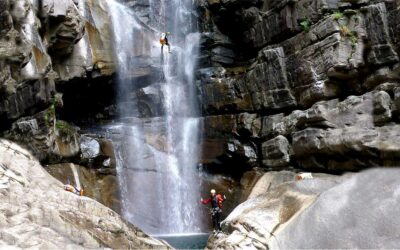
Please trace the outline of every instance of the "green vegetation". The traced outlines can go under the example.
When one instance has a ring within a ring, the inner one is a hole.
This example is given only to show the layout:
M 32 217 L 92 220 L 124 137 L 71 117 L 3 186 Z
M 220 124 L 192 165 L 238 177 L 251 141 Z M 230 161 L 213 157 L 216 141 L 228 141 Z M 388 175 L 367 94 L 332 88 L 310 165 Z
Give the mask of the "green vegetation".
M 49 122 L 51 121 L 49 120 L 55 120 L 56 114 L 56 107 L 61 106 L 62 106 L 62 95 L 58 93 L 56 94 L 55 94 L 51 103 L 51 104 L 47 110 L 44 115 L 44 119 L 46 126 L 50 126 Z
M 56 129 L 62 133 L 62 134 L 66 135 L 71 136 L 71 137 L 75 135 L 76 131 L 76 129 L 68 123 L 64 121 L 57 121 L 55 125 Z
M 51 104 L 49 108 L 48 108 L 44 114 L 44 120 L 47 127 L 51 126 L 50 125 L 50 120 L 54 120 L 56 113 L 56 111 L 54 103 L 52 104 Z
M 342 37 L 350 39 L 352 47 L 355 48 L 356 44 L 358 43 L 358 39 L 357 32 L 353 31 L 350 30 L 347 25 L 344 25 L 340 26 L 340 33 Z
M 307 19 L 305 20 L 301 22 L 300 23 L 301 28 L 302 26 L 303 31 L 308 32 L 310 31 L 311 25 L 311 21 Z
M 334 12 L 332 15 L 333 19 L 337 21 L 338 20 L 342 18 L 343 17 L 343 13 L 342 13 L 338 11 Z
M 340 33 L 342 37 L 346 37 L 350 36 L 351 32 L 352 31 L 348 28 L 349 27 L 345 25 L 341 25 L 340 28 Z
M 348 59 L 349 60 L 350 60 L 355 52 L 357 43 L 358 43 L 358 36 L 356 31 L 351 31 L 346 25 L 342 25 L 341 27 L 340 25 L 340 33 L 343 38 L 346 38 L 350 40 L 352 49 L 351 53 Z

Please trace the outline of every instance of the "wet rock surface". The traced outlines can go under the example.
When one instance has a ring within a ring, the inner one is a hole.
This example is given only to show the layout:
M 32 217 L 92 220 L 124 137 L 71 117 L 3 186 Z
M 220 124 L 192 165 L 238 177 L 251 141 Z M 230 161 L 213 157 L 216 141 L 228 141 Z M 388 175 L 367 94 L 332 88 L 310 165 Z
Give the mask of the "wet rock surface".
M 105 248 L 145 248 L 168 249 L 167 245 L 157 240 L 151 238 L 138 229 L 126 222 L 114 211 L 87 197 L 80 197 L 63 189 L 63 184 L 52 177 L 43 169 L 30 153 L 15 144 L 1 139 L 0 144 L 0 176 L 1 184 L 0 195 L 1 203 L 0 230 L 3 236 L 1 242 L 2 247 L 10 247 L 27 248 L 31 247 L 40 248 Z

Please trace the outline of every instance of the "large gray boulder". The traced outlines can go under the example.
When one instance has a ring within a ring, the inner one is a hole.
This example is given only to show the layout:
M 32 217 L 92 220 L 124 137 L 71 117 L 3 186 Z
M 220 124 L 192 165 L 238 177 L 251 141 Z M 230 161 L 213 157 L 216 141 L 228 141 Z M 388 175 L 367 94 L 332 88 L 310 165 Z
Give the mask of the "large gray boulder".
M 314 174 L 314 178 L 295 182 L 295 174 L 290 175 L 284 172 L 273 172 L 265 174 L 266 178 L 261 178 L 254 188 L 262 192 L 254 190 L 254 194 L 246 201 L 237 207 L 223 222 L 224 233 L 211 237 L 208 245 L 208 249 L 318 249 L 359 248 L 363 249 L 380 248 L 396 248 L 400 243 L 397 227 L 400 223 L 396 216 L 400 211 L 398 205 L 399 199 L 398 191 L 400 186 L 398 181 L 399 169 L 373 169 L 360 173 L 341 176 L 333 176 Z
M 279 168 L 280 167 L 285 167 L 289 165 L 290 161 L 291 152 L 291 148 L 290 144 L 287 139 L 284 136 L 280 135 L 275 138 L 265 142 L 262 144 L 263 164 L 269 167 Z
M 80 197 L 63 189 L 63 184 L 52 177 L 44 170 L 31 154 L 17 145 L 5 140 L 0 140 L 0 206 L 2 213 L 0 213 L 0 232 L 1 236 L 0 247 L 5 248 L 30 248 L 55 249 L 105 248 L 124 249 L 169 249 L 169 246 L 148 236 L 140 230 L 124 220 L 114 211 L 87 197 Z
M 99 141 L 94 138 L 90 137 L 86 135 L 82 135 L 80 138 L 80 141 L 81 157 L 85 159 L 92 159 L 100 155 L 100 145 Z
M 400 169 L 376 169 L 357 174 L 350 178 L 345 177 L 341 183 L 326 191 L 321 193 L 314 203 L 296 219 L 283 228 L 271 242 L 270 247 L 274 249 L 305 248 L 317 248 L 382 249 L 397 248 L 400 243 L 398 228 L 400 222 L 396 215 L 400 212 L 399 203 L 399 184 L 398 177 L 400 173 Z

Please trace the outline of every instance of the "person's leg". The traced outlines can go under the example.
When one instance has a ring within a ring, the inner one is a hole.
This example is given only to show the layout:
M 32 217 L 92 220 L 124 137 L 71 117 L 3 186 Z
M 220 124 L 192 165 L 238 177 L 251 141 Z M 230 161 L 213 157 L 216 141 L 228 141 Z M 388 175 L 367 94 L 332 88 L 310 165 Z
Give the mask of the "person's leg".
M 163 50 L 164 44 L 161 44 L 161 52 L 163 52 Z
M 217 212 L 216 216 L 217 218 L 217 223 L 218 229 L 217 230 L 221 231 L 222 230 L 221 227 L 221 212 Z
M 216 230 L 218 230 L 218 226 L 217 215 L 215 214 L 212 215 L 212 220 L 214 232 Z

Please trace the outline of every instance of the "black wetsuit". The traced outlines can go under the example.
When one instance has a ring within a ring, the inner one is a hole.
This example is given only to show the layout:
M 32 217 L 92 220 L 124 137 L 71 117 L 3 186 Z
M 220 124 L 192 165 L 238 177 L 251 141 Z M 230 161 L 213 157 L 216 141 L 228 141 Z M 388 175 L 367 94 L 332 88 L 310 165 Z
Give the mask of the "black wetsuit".
M 167 35 L 166 34 L 164 38 L 164 42 L 165 43 L 161 44 L 161 51 L 163 51 L 163 49 L 164 45 L 168 46 L 168 51 L 170 51 L 170 45 L 168 41 Z
M 211 198 L 211 202 L 212 210 L 211 210 L 213 226 L 214 229 L 217 230 L 221 231 L 221 222 L 220 224 L 222 210 L 221 209 L 218 204 L 218 199 L 216 194 L 214 197 L 209 197 Z

